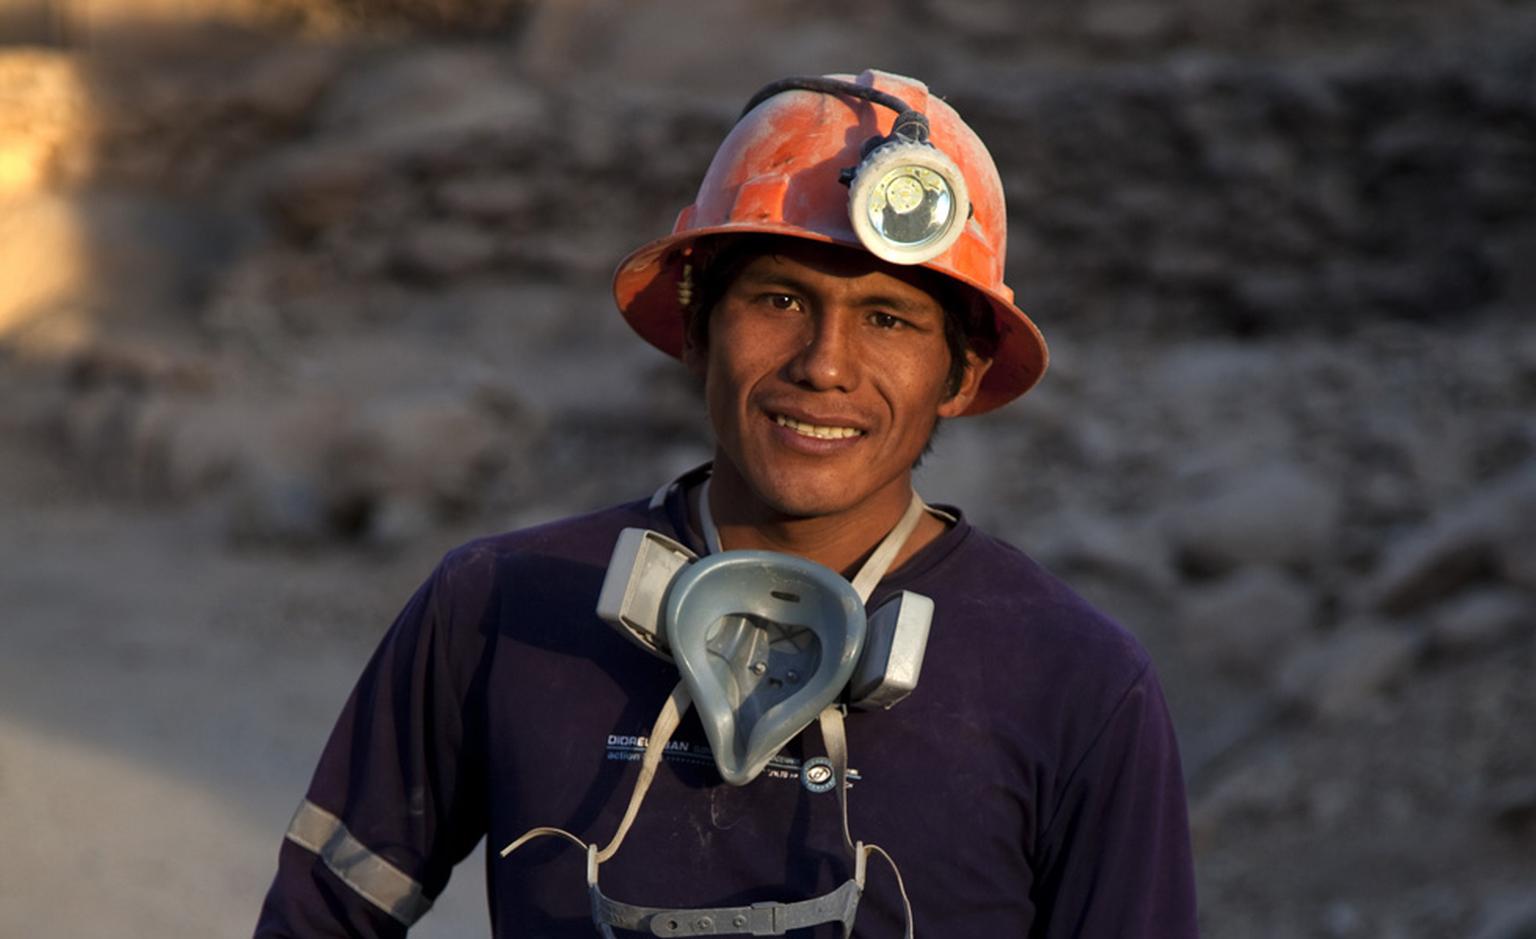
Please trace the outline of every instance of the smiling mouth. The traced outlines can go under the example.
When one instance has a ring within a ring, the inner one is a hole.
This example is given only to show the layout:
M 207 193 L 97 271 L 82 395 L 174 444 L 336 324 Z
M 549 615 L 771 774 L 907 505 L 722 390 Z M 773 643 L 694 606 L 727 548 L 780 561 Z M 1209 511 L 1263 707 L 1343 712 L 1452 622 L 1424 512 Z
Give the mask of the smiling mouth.
M 849 439 L 862 436 L 864 431 L 851 427 L 826 426 L 808 423 L 796 420 L 783 415 L 775 415 L 774 420 L 780 426 L 787 428 L 800 435 L 818 439 L 829 440 Z

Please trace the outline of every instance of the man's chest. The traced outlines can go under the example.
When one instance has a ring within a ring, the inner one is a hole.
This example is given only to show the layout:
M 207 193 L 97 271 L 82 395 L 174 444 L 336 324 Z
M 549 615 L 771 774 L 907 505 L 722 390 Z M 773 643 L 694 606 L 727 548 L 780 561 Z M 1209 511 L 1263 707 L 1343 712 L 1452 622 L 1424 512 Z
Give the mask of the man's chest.
M 620 852 L 602 868 L 603 890 L 610 896 L 647 905 L 704 905 L 804 898 L 826 892 L 852 875 L 831 761 L 815 724 L 791 741 L 749 785 L 737 787 L 722 783 L 701 725 L 687 714 L 663 752 L 661 768 Z M 992 910 L 1011 928 L 1029 920 L 1026 819 L 1032 816 L 1030 774 L 1019 769 L 982 721 L 934 713 L 918 697 L 888 712 L 852 713 L 847 720 L 849 755 L 849 821 L 852 838 L 884 847 L 899 865 L 920 915 L 949 921 L 968 910 Z M 492 848 L 540 824 L 564 827 L 587 841 L 605 845 L 623 817 L 656 714 L 677 679 L 675 670 L 647 656 L 629 658 L 622 646 L 614 659 L 598 647 L 585 656 L 540 654 L 497 669 L 486 727 Z M 558 904 L 578 916 L 586 901 L 580 854 L 572 846 L 514 860 L 492 862 L 492 880 L 522 903 Z M 861 934 L 881 935 L 870 923 L 900 924 L 899 901 L 893 877 L 873 867 L 859 921 Z

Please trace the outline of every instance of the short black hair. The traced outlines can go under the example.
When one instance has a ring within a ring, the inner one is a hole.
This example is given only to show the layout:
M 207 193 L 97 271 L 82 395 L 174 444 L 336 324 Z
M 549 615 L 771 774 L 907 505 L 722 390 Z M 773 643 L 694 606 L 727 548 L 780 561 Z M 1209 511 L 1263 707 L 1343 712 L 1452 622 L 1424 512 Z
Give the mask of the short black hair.
M 708 347 L 711 313 L 743 268 L 755 258 L 776 252 L 784 244 L 785 236 L 750 234 L 704 237 L 694 243 L 687 276 L 692 281 L 683 308 L 686 343 L 702 351 Z M 944 336 L 949 356 L 946 392 L 951 396 L 959 392 L 967 364 L 967 352 L 991 360 L 998 346 L 998 333 L 991 306 L 976 291 L 939 273 L 917 268 L 926 275 L 922 286 L 940 305 L 944 312 Z

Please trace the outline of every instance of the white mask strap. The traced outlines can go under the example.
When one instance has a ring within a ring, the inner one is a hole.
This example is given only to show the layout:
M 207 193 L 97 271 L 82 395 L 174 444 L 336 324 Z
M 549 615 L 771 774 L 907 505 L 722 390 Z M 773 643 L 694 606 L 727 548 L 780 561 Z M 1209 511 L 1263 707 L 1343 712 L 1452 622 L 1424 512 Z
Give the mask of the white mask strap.
M 502 849 L 501 856 L 505 857 L 536 837 L 559 836 L 589 850 L 589 880 L 595 884 L 595 866 L 609 859 L 617 852 L 633 822 L 661 763 L 665 748 L 691 703 L 686 685 L 680 682 L 672 691 L 653 725 L 642 760 L 640 773 L 635 783 L 627 809 L 615 833 L 607 845 L 599 850 L 595 844 L 588 845 L 569 831 L 549 826 L 542 826 L 530 830 Z
M 911 905 L 901 873 L 891 856 L 880 846 L 852 840 L 848 817 L 848 751 L 842 710 L 835 705 L 824 710 L 820 716 L 820 728 L 828 755 L 833 764 L 837 789 L 845 847 L 855 859 L 855 881 L 863 888 L 867 858 L 871 854 L 878 854 L 889 864 L 896 879 L 904 914 L 904 939 L 913 939 L 913 921 Z
M 896 525 L 885 537 L 851 580 L 853 587 L 865 603 L 883 578 L 917 526 L 927 506 L 915 490 L 906 511 Z M 700 488 L 699 520 L 708 553 L 719 553 L 722 549 L 718 529 L 713 519 L 709 501 L 711 479 L 706 479 Z
M 711 554 L 723 551 L 718 529 L 713 519 L 709 501 L 710 490 L 712 478 L 706 478 L 699 489 L 699 518 L 705 543 L 706 552 Z

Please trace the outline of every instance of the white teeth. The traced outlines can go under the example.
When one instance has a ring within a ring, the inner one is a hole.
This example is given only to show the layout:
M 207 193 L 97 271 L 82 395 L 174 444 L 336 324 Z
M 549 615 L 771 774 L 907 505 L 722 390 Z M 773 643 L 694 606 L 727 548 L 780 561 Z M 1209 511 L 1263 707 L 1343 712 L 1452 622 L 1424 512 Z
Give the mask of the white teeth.
M 775 420 L 779 425 L 790 429 L 801 435 L 822 439 L 844 439 L 860 436 L 862 431 L 849 427 L 836 427 L 815 425 L 795 420 L 782 415 L 776 415 Z

